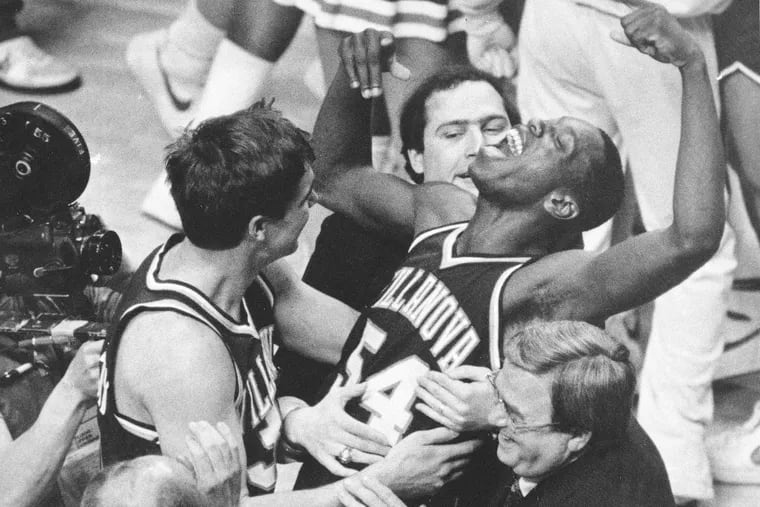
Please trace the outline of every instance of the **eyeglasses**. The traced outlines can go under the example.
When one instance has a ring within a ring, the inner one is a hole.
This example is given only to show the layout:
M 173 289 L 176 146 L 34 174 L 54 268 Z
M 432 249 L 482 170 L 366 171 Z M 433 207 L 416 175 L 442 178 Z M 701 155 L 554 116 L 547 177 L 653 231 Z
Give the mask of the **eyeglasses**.
M 506 403 L 501 397 L 496 387 L 495 380 L 497 374 L 496 370 L 486 375 L 486 377 L 493 388 L 495 395 L 497 399 L 497 403 L 501 405 L 506 417 L 506 425 L 503 427 L 511 434 L 519 434 L 537 431 L 548 428 L 555 428 L 560 426 L 559 423 L 531 424 L 521 424 L 515 422 Z

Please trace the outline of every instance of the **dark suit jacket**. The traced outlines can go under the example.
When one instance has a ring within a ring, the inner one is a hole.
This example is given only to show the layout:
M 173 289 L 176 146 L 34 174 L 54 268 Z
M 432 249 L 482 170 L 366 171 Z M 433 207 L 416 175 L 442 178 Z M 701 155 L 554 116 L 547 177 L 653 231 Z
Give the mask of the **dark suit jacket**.
M 505 468 L 499 489 L 492 498 L 490 507 L 584 507 L 595 506 L 626 507 L 674 507 L 674 501 L 664 465 L 657 449 L 638 423 L 632 418 L 625 436 L 622 440 L 592 447 L 588 452 L 542 481 L 524 499 L 506 504 L 507 494 L 516 477 L 510 470 Z

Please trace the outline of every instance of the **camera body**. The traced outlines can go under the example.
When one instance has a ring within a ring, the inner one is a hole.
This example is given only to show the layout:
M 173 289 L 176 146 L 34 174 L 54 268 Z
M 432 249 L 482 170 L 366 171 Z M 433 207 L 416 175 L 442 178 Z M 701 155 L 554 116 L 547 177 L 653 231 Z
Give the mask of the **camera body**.
M 86 285 L 93 282 L 93 276 L 110 275 L 116 272 L 120 265 L 120 242 L 115 232 L 105 230 L 98 216 L 86 213 L 83 207 L 73 204 L 54 211 L 36 220 L 28 215 L 21 216 L 0 225 L 4 230 L 0 231 L 0 290 L 8 295 L 65 294 L 83 290 Z
M 98 215 L 89 214 L 75 201 L 86 188 L 90 172 L 90 158 L 86 143 L 76 127 L 64 116 L 48 106 L 34 102 L 21 102 L 0 108 L 0 295 L 49 298 L 69 298 L 80 296 L 83 289 L 102 275 L 113 275 L 121 266 L 121 243 L 116 232 L 105 230 Z

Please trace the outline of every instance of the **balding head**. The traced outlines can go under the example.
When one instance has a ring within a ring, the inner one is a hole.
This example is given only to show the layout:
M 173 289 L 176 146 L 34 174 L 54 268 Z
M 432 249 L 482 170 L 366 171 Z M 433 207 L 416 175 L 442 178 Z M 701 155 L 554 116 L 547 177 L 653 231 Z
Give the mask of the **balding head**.
M 105 468 L 93 478 L 84 493 L 81 507 L 204 507 L 207 503 L 205 497 L 197 488 L 192 473 L 186 468 L 174 459 L 164 456 L 150 455 L 118 463 Z

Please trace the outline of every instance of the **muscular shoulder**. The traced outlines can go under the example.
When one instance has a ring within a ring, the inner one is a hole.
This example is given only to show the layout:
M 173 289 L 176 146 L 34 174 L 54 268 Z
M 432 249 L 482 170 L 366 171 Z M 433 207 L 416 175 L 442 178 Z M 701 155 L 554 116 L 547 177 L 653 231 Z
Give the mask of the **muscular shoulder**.
M 206 382 L 218 379 L 228 386 L 234 385 L 234 368 L 226 347 L 217 334 L 209 327 L 196 319 L 173 312 L 149 312 L 135 316 L 122 333 L 116 364 L 117 376 L 136 392 L 149 392 L 170 382 L 174 384 L 179 379 L 184 379 L 185 385 L 191 384 L 195 379 L 189 372 L 204 372 L 199 378 Z
M 425 183 L 415 188 L 415 233 L 443 225 L 469 220 L 474 215 L 475 209 L 476 197 L 468 192 L 450 183 Z

